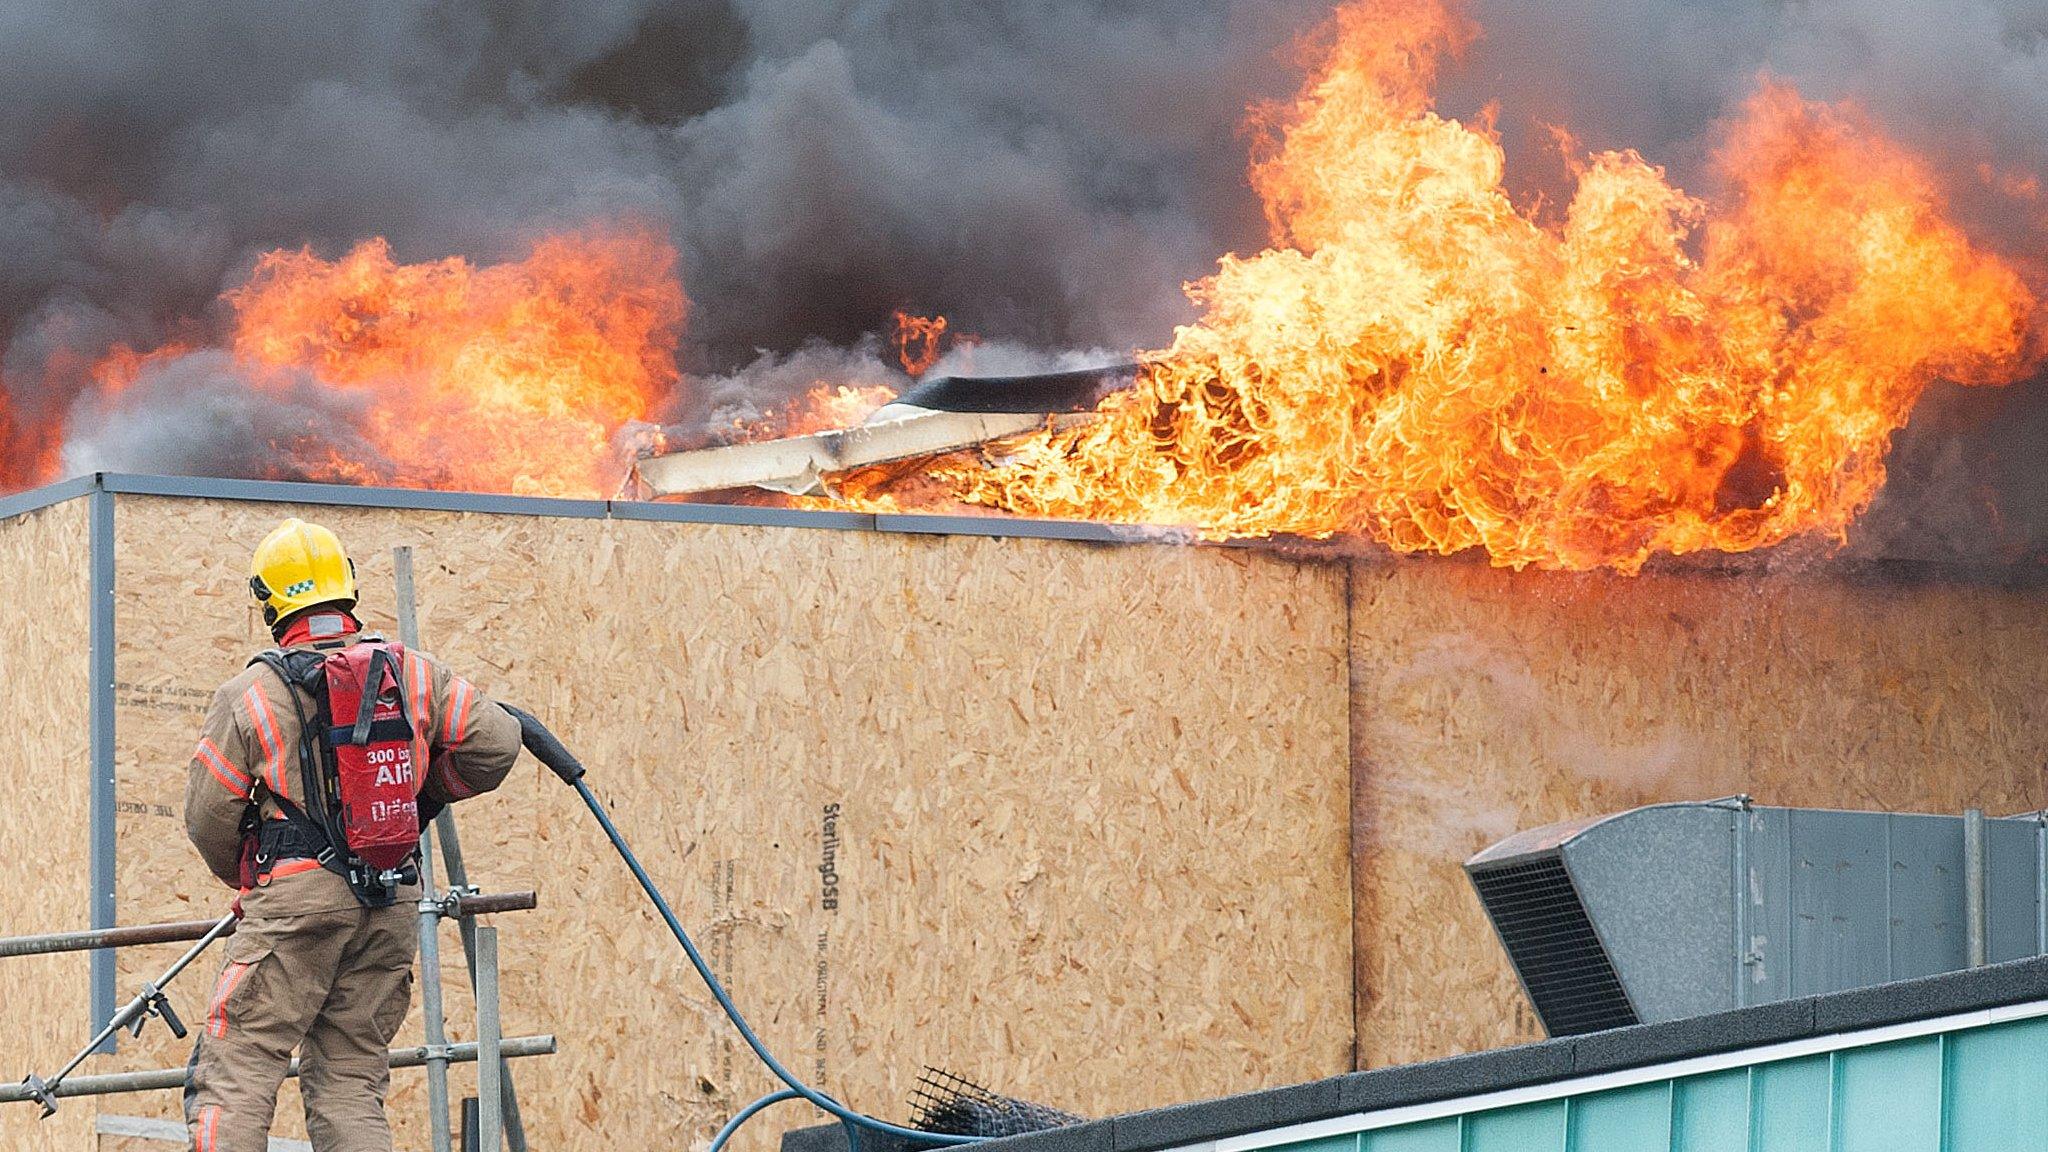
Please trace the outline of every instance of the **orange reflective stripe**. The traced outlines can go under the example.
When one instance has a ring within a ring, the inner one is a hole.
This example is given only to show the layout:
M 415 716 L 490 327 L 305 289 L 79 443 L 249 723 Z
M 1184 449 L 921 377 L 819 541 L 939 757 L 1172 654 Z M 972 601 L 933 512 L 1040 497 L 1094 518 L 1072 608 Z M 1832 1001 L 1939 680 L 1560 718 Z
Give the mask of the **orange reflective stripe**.
M 283 743 L 266 695 L 259 684 L 251 684 L 244 696 L 243 701 L 265 755 L 264 777 L 273 794 L 287 798 L 289 794 L 284 781 L 284 766 Z
M 431 673 L 425 660 L 409 649 L 405 654 L 405 673 L 411 689 L 414 731 L 413 752 L 415 765 L 428 764 L 432 721 Z M 424 773 L 415 779 L 424 779 Z
M 234 795 L 244 799 L 248 798 L 252 783 L 251 778 L 236 768 L 210 739 L 202 738 L 195 752 L 195 757 L 207 766 L 211 774 Z
M 452 679 L 449 712 L 443 735 L 443 743 L 447 745 L 459 744 L 466 734 L 467 723 L 476 693 L 472 686 L 459 676 Z
M 444 755 L 435 765 L 444 789 L 453 800 L 466 799 L 476 793 L 458 776 Z
M 233 795 L 246 801 L 250 796 L 249 785 L 246 780 L 239 782 L 224 774 L 219 767 L 209 761 L 208 766 L 210 772 L 219 783 Z
M 431 732 L 433 704 L 431 693 L 431 673 L 425 660 L 409 650 L 405 657 L 405 671 L 409 684 L 417 732 Z
M 195 1126 L 194 1139 L 195 1152 L 217 1152 L 217 1123 L 219 1111 L 218 1106 L 208 1105 L 201 1109 Z
M 208 1014 L 207 1034 L 219 1038 L 226 1037 L 228 1030 L 227 1002 L 254 963 L 230 963 L 224 969 L 217 983 L 215 992 Z
M 262 879 L 273 880 L 318 870 L 324 866 L 317 860 L 308 858 L 299 858 L 281 862 L 270 870 Z

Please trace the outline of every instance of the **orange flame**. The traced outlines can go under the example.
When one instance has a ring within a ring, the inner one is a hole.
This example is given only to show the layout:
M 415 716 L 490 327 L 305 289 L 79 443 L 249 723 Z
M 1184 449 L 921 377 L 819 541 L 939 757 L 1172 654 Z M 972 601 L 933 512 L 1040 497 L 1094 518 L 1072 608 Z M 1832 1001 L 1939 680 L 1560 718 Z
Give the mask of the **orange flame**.
M 596 495 L 615 478 L 608 466 L 608 439 L 624 422 L 638 420 L 675 384 L 674 351 L 685 307 L 671 246 L 651 231 L 623 229 L 546 237 L 523 261 L 478 268 L 457 257 L 413 265 L 396 264 L 382 239 L 362 243 L 338 261 L 326 262 L 306 251 L 268 253 L 247 285 L 227 295 L 238 317 L 232 348 L 238 357 L 263 368 L 308 370 L 330 387 L 376 392 L 369 434 L 376 446 L 399 465 L 397 483 L 558 495 Z
M 124 346 L 117 346 L 113 353 L 98 355 L 65 348 L 54 349 L 45 355 L 41 379 L 33 382 L 0 376 L 0 494 L 55 480 L 61 475 L 64 443 L 64 409 L 70 405 L 68 383 L 89 380 L 102 387 L 104 382 L 95 379 L 97 365 L 109 355 L 140 359 Z M 56 385 L 46 385 L 42 381 L 58 381 Z
M 114 344 L 90 366 L 90 374 L 96 385 L 101 398 L 109 399 L 118 397 L 130 387 L 146 368 L 190 353 L 195 349 L 183 341 L 165 344 L 145 353 L 123 343 Z
M 229 348 L 257 395 L 287 388 L 294 372 L 308 375 L 324 388 L 359 394 L 369 402 L 360 425 L 347 431 L 365 437 L 382 460 L 350 460 L 317 427 L 277 448 L 290 471 L 316 479 L 565 496 L 606 496 L 623 469 L 611 459 L 610 438 L 623 425 L 643 418 L 677 381 L 674 355 L 685 306 L 670 245 L 650 230 L 618 229 L 548 236 L 520 261 L 479 267 L 459 257 L 400 265 L 383 239 L 365 241 L 335 261 L 304 251 L 273 251 L 261 257 L 248 283 L 224 295 L 235 315 Z M 117 346 L 94 369 L 104 395 L 118 394 L 149 365 L 191 351 L 176 345 L 141 355 Z
M 1840 537 L 1883 484 L 1885 449 L 1931 381 L 2006 384 L 2039 364 L 2034 298 L 2010 266 L 1974 248 L 1948 220 L 1930 172 L 1849 107 L 1809 104 L 1785 86 L 1764 82 L 1733 124 L 1717 161 L 1729 193 L 1710 210 L 1631 150 L 1587 158 L 1562 227 L 1549 230 L 1515 208 L 1503 188 L 1504 153 L 1492 133 L 1437 116 L 1429 95 L 1437 64 L 1476 30 L 1439 0 L 1344 5 L 1318 38 L 1317 66 L 1294 104 L 1265 114 L 1266 142 L 1250 171 L 1270 221 L 1274 246 L 1249 258 L 1225 257 L 1214 274 L 1188 289 L 1204 315 L 1146 361 L 1139 388 L 1106 404 L 1104 420 L 1019 444 L 1008 467 L 947 473 L 967 498 L 1018 513 L 1197 525 L 1212 537 L 1365 533 L 1403 552 L 1484 549 L 1497 566 L 1637 570 L 1652 554 L 1760 548 L 1804 532 Z
M 818 380 L 803 394 L 786 402 L 760 419 L 742 422 L 735 426 L 733 439 L 742 442 L 797 436 L 858 425 L 874 412 L 896 398 L 896 390 L 887 384 L 841 384 Z
M 54 445 L 26 422 L 18 419 L 12 410 L 4 383 L 0 381 L 0 493 L 36 483 L 48 475 L 54 458 Z
M 791 436 L 857 425 L 896 397 L 896 390 L 887 385 L 835 385 L 822 384 L 791 405 L 779 434 Z
M 891 339 L 891 345 L 905 373 L 914 378 L 921 376 L 933 366 L 941 356 L 948 323 L 946 316 L 922 317 L 898 309 L 893 317 L 895 327 Z

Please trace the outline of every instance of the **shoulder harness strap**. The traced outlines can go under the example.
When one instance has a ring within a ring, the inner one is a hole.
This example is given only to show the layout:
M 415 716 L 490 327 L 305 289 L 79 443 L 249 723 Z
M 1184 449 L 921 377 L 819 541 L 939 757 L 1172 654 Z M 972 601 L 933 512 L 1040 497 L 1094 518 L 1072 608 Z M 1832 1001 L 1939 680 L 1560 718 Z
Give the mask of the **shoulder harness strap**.
M 248 665 L 264 664 L 285 683 L 300 729 L 298 760 L 301 783 L 300 802 L 273 795 L 289 822 L 315 834 L 325 848 L 316 859 L 330 870 L 346 876 L 347 868 L 338 814 L 338 797 L 334 795 L 332 773 L 326 770 L 326 752 L 321 746 L 321 734 L 328 729 L 323 653 L 272 648 L 257 654 Z M 298 692 L 303 691 L 314 703 L 314 715 L 307 716 Z

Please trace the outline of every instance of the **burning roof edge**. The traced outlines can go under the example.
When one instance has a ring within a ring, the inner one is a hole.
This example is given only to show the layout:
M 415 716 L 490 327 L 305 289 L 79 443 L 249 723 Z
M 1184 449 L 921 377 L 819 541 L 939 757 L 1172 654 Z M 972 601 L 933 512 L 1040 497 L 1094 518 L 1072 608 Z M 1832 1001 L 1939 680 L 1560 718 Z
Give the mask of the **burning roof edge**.
M 1014 376 L 949 376 L 926 379 L 852 426 L 777 438 L 643 456 L 635 465 L 635 476 L 657 495 L 681 495 L 748 487 L 800 495 L 829 494 L 829 474 L 960 450 L 1046 428 L 1069 427 L 1092 419 L 1104 397 L 1133 385 L 1140 371 L 1137 364 L 1115 364 L 1062 372 Z
M 983 516 L 864 513 L 674 502 L 572 499 L 303 482 L 97 473 L 67 479 L 0 497 L 0 522 L 96 492 L 217 500 L 512 515 L 866 531 L 923 535 L 953 535 L 1052 539 L 1099 543 L 1189 543 L 1196 537 L 1185 530 L 1150 526 Z
M 848 512 L 667 501 L 587 500 L 308 482 L 165 476 L 109 472 L 80 475 L 0 497 L 0 522 L 96 492 L 254 502 L 532 516 L 864 531 L 900 534 L 1044 539 L 1103 544 L 1200 544 L 1231 549 L 1279 552 L 1304 561 L 1386 566 L 1406 559 L 1386 550 L 1369 551 L 1296 537 L 1206 541 L 1188 527 L 1020 518 L 993 512 L 984 515 Z M 1682 558 L 1647 568 L 1644 573 L 1723 580 L 1776 575 L 1870 585 L 1935 584 L 2017 589 L 2048 588 L 2048 564 L 2017 566 L 1865 558 L 1822 562 L 1780 573 L 1742 564 L 1740 555 L 1711 565 Z M 1483 558 L 1464 554 L 1439 561 L 1483 563 Z M 1561 578 L 1586 577 L 1588 573 L 1537 573 Z
M 1837 1040 L 1843 1046 L 1897 1036 L 1912 1026 L 1963 1020 L 2025 1005 L 2048 1015 L 2048 956 L 1661 1023 L 1639 1025 L 1419 1063 L 1352 1073 L 1311 1082 L 1109 1117 L 1077 1125 L 990 1141 L 980 1147 L 1007 1152 L 1214 1152 L 1221 1140 L 1243 1151 L 1364 1129 L 1369 1114 L 1470 1102 L 1466 1111 L 1495 1106 L 1476 1099 L 1519 1090 L 1564 1097 L 1595 1089 L 1594 1079 L 1645 1074 L 1683 1062 L 1752 1054 L 1760 1061 L 1789 1057 L 1768 1055 L 1771 1048 Z M 785 1132 L 782 1152 L 844 1152 L 847 1146 L 840 1124 Z M 901 1152 L 901 1144 L 870 1135 L 861 1139 L 866 1152 Z

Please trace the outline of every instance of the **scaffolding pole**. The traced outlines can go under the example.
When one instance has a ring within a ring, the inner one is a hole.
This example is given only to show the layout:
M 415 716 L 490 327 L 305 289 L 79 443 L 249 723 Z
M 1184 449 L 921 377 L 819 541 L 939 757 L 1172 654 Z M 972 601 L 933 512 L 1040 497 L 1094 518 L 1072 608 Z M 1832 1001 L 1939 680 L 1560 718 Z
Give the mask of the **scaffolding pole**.
M 479 1107 L 479 1152 L 501 1152 L 503 1125 L 501 1082 L 501 1027 L 499 997 L 498 942 L 496 929 L 482 926 L 476 932 L 478 972 L 476 998 L 479 1057 L 477 1075 Z
M 107 949 L 198 940 L 217 924 L 218 920 L 194 920 L 136 926 L 99 929 L 0 939 L 0 958 L 86 950 Z M 224 934 L 230 934 L 235 930 L 231 925 Z
M 452 809 L 445 809 L 435 818 L 434 827 L 447 873 L 447 883 L 458 890 L 467 888 L 469 879 Z M 504 1069 L 500 1081 L 500 1094 L 506 1138 L 511 1152 L 528 1152 L 517 1096 L 508 1068 Z M 476 939 L 477 925 L 473 918 L 458 917 L 457 925 L 473 990 L 477 985 Z
M 438 942 L 439 917 L 430 900 L 422 899 L 419 904 L 418 923 L 418 941 L 423 1031 L 429 1048 L 444 1050 L 447 1046 Z M 448 1061 L 445 1055 L 430 1055 L 427 1063 L 431 1152 L 452 1152 L 449 1112 Z M 430 827 L 421 832 L 418 875 L 425 891 L 433 892 L 432 852 L 432 831 Z
M 422 830 L 421 865 L 423 877 L 429 875 L 431 843 L 438 833 L 449 886 L 458 891 L 468 887 L 468 877 L 452 806 L 438 813 L 429 829 Z M 413 557 L 410 545 L 393 548 L 395 603 L 400 643 L 416 650 L 420 645 Z M 498 1065 L 498 1097 L 511 1152 L 528 1152 L 527 1145 L 510 1068 Z M 449 1152 L 448 1105 L 445 1071 L 437 1078 L 430 1070 L 429 1092 L 433 1123 L 433 1152 Z M 437 940 L 430 942 L 427 922 L 423 917 L 421 945 L 423 971 L 430 946 L 436 962 L 422 981 L 423 1015 L 428 994 L 426 981 L 431 980 L 435 1015 L 427 1020 L 428 1028 L 445 1030 L 439 977 Z M 461 944 L 473 992 L 479 987 L 477 956 L 476 925 L 472 919 L 458 919 Z
M 219 923 L 215 920 L 195 920 L 0 939 L 0 958 L 192 941 L 202 938 Z M 457 890 L 432 901 L 440 910 L 439 915 L 465 921 L 476 916 L 536 909 L 538 896 L 534 891 L 482 894 Z M 235 921 L 221 933 L 223 937 L 234 934 L 240 923 Z
M 422 900 L 417 929 L 423 1030 L 430 1052 L 444 1052 L 447 1043 L 438 939 L 439 916 Z M 430 1055 L 427 1062 L 428 1102 L 431 1152 L 452 1152 L 449 1110 L 448 1065 L 446 1055 Z M 415 590 L 411 548 L 403 546 L 394 549 L 395 594 L 401 643 L 411 650 L 418 647 Z M 431 826 L 421 829 L 418 853 L 420 882 L 427 893 L 434 890 L 432 867 L 433 837 Z M 415 770 L 423 774 L 427 766 L 415 764 Z
M 176 1068 L 74 1077 L 65 1081 L 54 1093 L 60 1097 L 102 1095 L 184 1088 L 189 1071 L 183 1066 Z M 542 1034 L 503 1040 L 499 1046 L 500 1057 L 507 1058 L 549 1055 L 557 1051 L 554 1035 Z M 397 1070 L 425 1065 L 432 1054 L 426 1046 L 390 1050 L 390 1067 Z M 0 1104 L 24 1102 L 37 1099 L 25 1084 L 0 1084 Z M 446 1057 L 450 1063 L 469 1063 L 477 1060 L 478 1044 L 464 1043 L 447 1046 Z M 286 1071 L 287 1079 L 300 1074 L 300 1061 L 294 1057 Z

